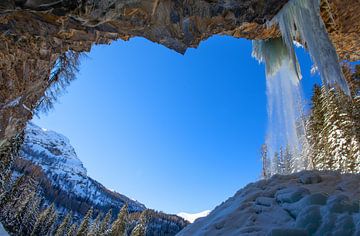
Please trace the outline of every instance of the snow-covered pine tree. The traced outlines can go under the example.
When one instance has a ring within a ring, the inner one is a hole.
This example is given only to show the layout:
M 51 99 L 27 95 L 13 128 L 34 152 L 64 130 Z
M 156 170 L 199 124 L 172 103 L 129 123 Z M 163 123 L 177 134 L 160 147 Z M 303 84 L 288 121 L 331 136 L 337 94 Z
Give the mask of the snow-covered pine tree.
M 139 224 L 137 224 L 133 230 L 132 229 L 131 236 L 145 236 L 145 226 L 141 223 Z
M 353 105 L 353 100 L 341 91 L 338 91 L 339 106 L 342 112 L 340 118 L 341 124 L 341 128 L 345 134 L 345 138 L 347 145 L 348 154 L 347 158 L 345 162 L 345 168 L 341 170 L 346 173 L 356 173 L 360 163 L 357 161 L 360 160 L 360 141 L 357 137 L 355 120 L 352 115 Z
M 44 235 L 46 235 L 51 232 L 53 224 L 55 223 L 57 216 L 54 204 L 52 204 L 52 205 L 48 207 L 43 211 L 40 214 L 38 218 L 36 224 L 35 222 L 34 228 L 31 234 L 31 236 Z
M 90 208 L 84 217 L 82 223 L 80 225 L 76 235 L 79 236 L 87 236 L 87 235 L 89 231 L 90 226 L 90 222 L 92 218 L 93 210 L 93 208 Z
M 39 215 L 40 204 L 41 202 L 41 198 L 36 194 L 27 208 L 26 212 L 23 218 L 23 222 L 22 235 L 30 235 L 33 229 L 37 219 Z
M 271 173 L 272 175 L 279 174 L 280 172 L 280 168 L 279 153 L 277 152 L 275 152 L 272 160 L 272 169 Z
M 355 170 L 356 157 L 357 149 L 359 145 L 356 136 L 355 125 L 351 115 L 352 111 L 351 102 L 352 104 L 351 98 L 339 91 L 333 89 L 324 93 L 327 101 L 323 104 L 325 123 L 321 139 L 324 145 L 324 150 L 328 158 L 326 160 L 324 169 L 333 170 L 337 170 L 348 173 Z
M 292 166 L 292 160 L 293 156 L 290 149 L 289 145 L 287 145 L 284 152 L 284 174 L 288 175 L 292 173 L 293 173 Z
M 307 134 L 308 142 L 310 145 L 309 161 L 310 167 L 320 170 L 324 170 L 325 168 L 324 163 L 326 163 L 325 159 L 329 157 L 327 157 L 324 151 L 324 137 L 321 136 L 325 134 L 322 132 L 325 126 L 324 113 L 324 106 L 323 102 L 325 102 L 325 95 L 322 90 L 318 85 L 315 85 L 313 89 L 312 103 L 311 112 L 309 119 L 307 123 Z
M 111 221 L 112 215 L 112 209 L 110 209 L 107 213 L 102 221 L 99 226 L 99 235 L 109 235 L 109 229 Z
M 283 147 L 280 147 L 279 155 L 278 170 L 279 168 L 278 173 L 283 175 L 284 173 L 285 175 L 284 157 L 284 152 Z
M 23 175 L 17 178 L 15 182 L 12 186 L 10 190 L 5 192 L 0 203 L 0 207 L 1 213 L 0 217 L 1 221 L 6 227 L 9 226 L 15 225 L 14 219 L 13 217 L 14 209 L 15 211 L 14 205 L 19 199 L 24 186 L 26 181 L 26 177 L 27 176 Z
M 146 234 L 147 229 L 147 225 L 149 222 L 151 216 L 154 212 L 152 210 L 146 209 L 141 213 L 140 218 L 138 223 L 132 231 L 131 234 L 131 236 L 145 236 Z
M 89 227 L 90 228 L 89 231 L 88 236 L 93 236 L 100 235 L 100 226 L 102 215 L 103 214 L 99 213 L 98 214 L 94 221 L 93 221 Z
M 126 203 L 121 209 L 116 220 L 113 222 L 110 235 L 113 236 L 124 236 L 126 232 L 128 221 L 128 206 Z
M 350 150 L 352 158 L 353 164 L 350 168 L 354 173 L 360 173 L 360 143 L 359 145 L 360 139 L 360 65 L 356 65 L 352 70 L 350 66 L 346 66 L 345 71 L 347 72 L 345 78 L 346 78 L 350 88 L 352 97 L 350 109 L 353 125 L 353 134 L 351 134 L 356 136 L 354 138 L 352 135 L 351 146 L 351 150 Z
M 73 224 L 72 224 L 66 234 L 66 236 L 75 236 L 77 232 L 77 224 L 75 223 Z
M 352 115 L 354 120 L 356 133 L 357 139 L 360 140 L 360 65 L 356 65 L 355 68 L 352 78 L 354 85 L 354 90 L 353 95 L 354 93 L 353 100 L 353 104 Z
M 271 173 L 270 169 L 270 165 L 268 157 L 268 149 L 266 144 L 263 144 L 261 147 L 261 155 L 262 167 L 262 171 L 261 175 L 262 179 L 268 179 L 270 177 Z
M 31 207 L 33 199 L 37 198 L 37 194 L 34 186 L 29 186 L 28 187 L 29 183 L 23 191 L 18 200 L 13 204 L 13 208 L 14 210 L 11 217 L 15 220 L 13 220 L 14 225 L 12 225 L 12 229 L 20 234 L 20 235 L 23 234 L 23 231 L 29 231 L 28 227 L 29 227 L 28 223 L 30 223 L 31 213 L 29 211 Z
M 14 159 L 18 156 L 19 151 L 24 139 L 24 133 L 21 133 L 8 141 L 0 145 L 0 202 L 3 197 L 4 194 L 9 190 L 12 170 L 11 172 L 11 170 Z
M 72 214 L 70 211 L 65 217 L 62 222 L 58 227 L 55 232 L 55 236 L 66 236 L 68 231 L 69 231 L 70 226 L 72 219 Z
M 344 144 L 343 139 L 341 143 L 338 143 L 344 135 L 342 131 L 340 131 L 340 111 L 337 102 L 336 94 L 334 89 L 327 91 L 324 85 L 321 89 L 322 95 L 322 108 L 324 112 L 324 125 L 323 129 L 321 133 L 321 137 L 320 142 L 322 142 L 324 146 L 323 148 L 325 156 L 325 160 L 318 162 L 320 166 L 316 169 L 323 170 L 340 170 L 341 166 L 341 160 L 343 157 L 344 148 L 340 146 Z

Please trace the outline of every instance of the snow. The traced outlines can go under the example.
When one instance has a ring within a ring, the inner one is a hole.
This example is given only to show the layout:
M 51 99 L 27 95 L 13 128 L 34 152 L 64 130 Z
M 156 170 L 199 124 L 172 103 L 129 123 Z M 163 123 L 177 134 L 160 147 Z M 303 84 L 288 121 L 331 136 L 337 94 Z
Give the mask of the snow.
M 4 108 L 8 108 L 17 106 L 19 104 L 22 97 L 23 96 L 20 96 L 16 98 L 6 104 L 5 104 Z
M 191 223 L 192 223 L 196 220 L 200 218 L 205 217 L 210 213 L 210 210 L 206 210 L 198 213 L 189 213 L 183 212 L 176 214 L 180 217 L 181 217 L 186 220 L 190 222 Z
M 0 224 L 0 236 L 9 236 L 9 235 L 6 231 L 1 223 Z
M 177 236 L 224 235 L 228 236 L 237 235 L 269 235 L 278 236 L 299 235 L 303 236 L 308 235 L 320 236 L 327 235 L 351 235 L 356 236 L 360 235 L 360 174 L 341 174 L 334 172 L 303 171 L 289 176 L 276 175 L 268 180 L 263 180 L 250 184 L 213 210 L 207 217 L 199 219 L 180 232 Z M 302 181 L 310 176 L 312 181 Z

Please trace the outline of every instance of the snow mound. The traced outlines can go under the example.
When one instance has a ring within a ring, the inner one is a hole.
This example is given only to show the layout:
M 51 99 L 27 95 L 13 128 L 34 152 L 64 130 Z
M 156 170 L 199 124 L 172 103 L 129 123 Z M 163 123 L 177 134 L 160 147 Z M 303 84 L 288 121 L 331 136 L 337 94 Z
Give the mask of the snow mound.
M 260 235 L 283 236 L 295 235 L 304 236 L 308 235 L 321 236 L 325 235 L 360 236 L 360 175 L 350 174 L 341 174 L 333 172 L 304 171 L 287 176 L 277 175 L 268 180 L 263 180 L 250 184 L 213 210 L 207 217 L 199 219 L 180 232 L 177 236 L 216 235 L 247 235 L 255 236 Z
M 177 214 L 177 215 L 190 222 L 191 223 L 192 223 L 196 220 L 200 218 L 205 217 L 210 213 L 210 210 L 205 210 L 205 211 L 197 213 L 191 214 L 193 213 L 189 213 L 183 212 Z
M 0 222 L 0 236 L 9 236 L 9 235 L 5 229 L 4 228 L 2 224 Z

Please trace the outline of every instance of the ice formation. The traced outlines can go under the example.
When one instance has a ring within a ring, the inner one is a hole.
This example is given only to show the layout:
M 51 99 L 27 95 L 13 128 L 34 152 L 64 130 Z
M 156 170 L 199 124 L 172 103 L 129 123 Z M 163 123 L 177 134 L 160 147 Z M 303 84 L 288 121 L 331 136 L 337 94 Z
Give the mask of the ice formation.
M 269 120 L 267 138 L 266 142 L 269 150 L 270 157 L 283 146 L 288 146 L 293 154 L 293 165 L 292 170 L 295 171 L 308 168 L 307 163 L 306 154 L 308 150 L 308 145 L 305 136 L 305 126 L 303 118 L 303 101 L 301 89 L 299 81 L 301 77 L 300 69 L 294 48 L 294 40 L 299 40 L 308 50 L 314 63 L 314 66 L 320 74 L 324 85 L 328 88 L 341 88 L 346 94 L 350 94 L 348 86 L 343 74 L 336 51 L 330 39 L 325 26 L 320 15 L 320 0 L 290 0 L 268 25 L 270 26 L 275 24 L 279 25 L 282 37 L 282 39 L 274 39 L 266 41 L 253 41 L 253 56 L 266 65 L 267 90 L 268 102 L 268 114 Z M 270 166 L 272 166 L 271 174 L 276 173 L 274 165 L 270 159 Z
M 293 40 L 301 40 L 302 44 L 307 46 L 307 48 L 315 65 L 319 71 L 323 82 L 328 88 L 339 87 L 347 94 L 350 94 L 349 89 L 341 69 L 336 51 L 329 37 L 325 26 L 320 15 L 320 0 L 290 0 L 269 24 L 278 24 L 284 41 L 288 47 L 294 62 L 295 60 L 295 54 L 293 46 Z
M 295 172 L 306 168 L 306 158 L 303 158 L 303 152 L 305 144 L 305 125 L 303 119 L 303 97 L 299 81 L 301 77 L 300 69 L 297 63 L 296 56 L 289 51 L 288 48 L 281 39 L 274 39 L 266 41 L 253 41 L 253 56 L 260 61 L 265 63 L 266 67 L 266 73 L 268 105 L 268 128 L 266 142 L 270 157 L 274 156 L 274 153 L 278 151 L 282 148 L 288 147 L 293 155 L 292 164 L 292 168 Z M 276 164 L 272 163 L 272 158 L 270 158 L 271 175 L 276 173 Z

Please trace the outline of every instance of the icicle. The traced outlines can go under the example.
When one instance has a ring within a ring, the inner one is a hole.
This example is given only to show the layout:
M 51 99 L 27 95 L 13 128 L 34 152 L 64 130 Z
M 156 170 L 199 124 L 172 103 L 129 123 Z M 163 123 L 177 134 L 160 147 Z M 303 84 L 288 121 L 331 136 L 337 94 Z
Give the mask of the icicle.
M 293 44 L 293 40 L 300 39 L 304 45 L 306 44 L 315 65 L 319 70 L 323 83 L 329 88 L 331 88 L 339 86 L 346 94 L 350 94 L 348 86 L 341 69 L 336 51 L 329 37 L 324 24 L 320 15 L 320 0 L 290 0 L 270 23 L 270 25 L 278 23 L 283 38 L 289 49 L 294 61 L 295 55 Z
M 268 128 L 266 141 L 269 151 L 271 157 L 282 148 L 288 147 L 291 151 L 293 155 L 293 171 L 301 170 L 306 168 L 306 159 L 302 154 L 302 150 L 304 146 L 305 126 L 302 115 L 303 99 L 299 81 L 300 70 L 297 63 L 296 56 L 290 52 L 287 47 L 281 39 L 273 39 L 268 41 L 253 41 L 253 56 L 260 61 L 265 63 L 266 67 L 267 90 L 268 104 Z M 272 174 L 277 173 L 276 169 L 272 169 Z M 274 167 L 274 162 L 269 165 Z

